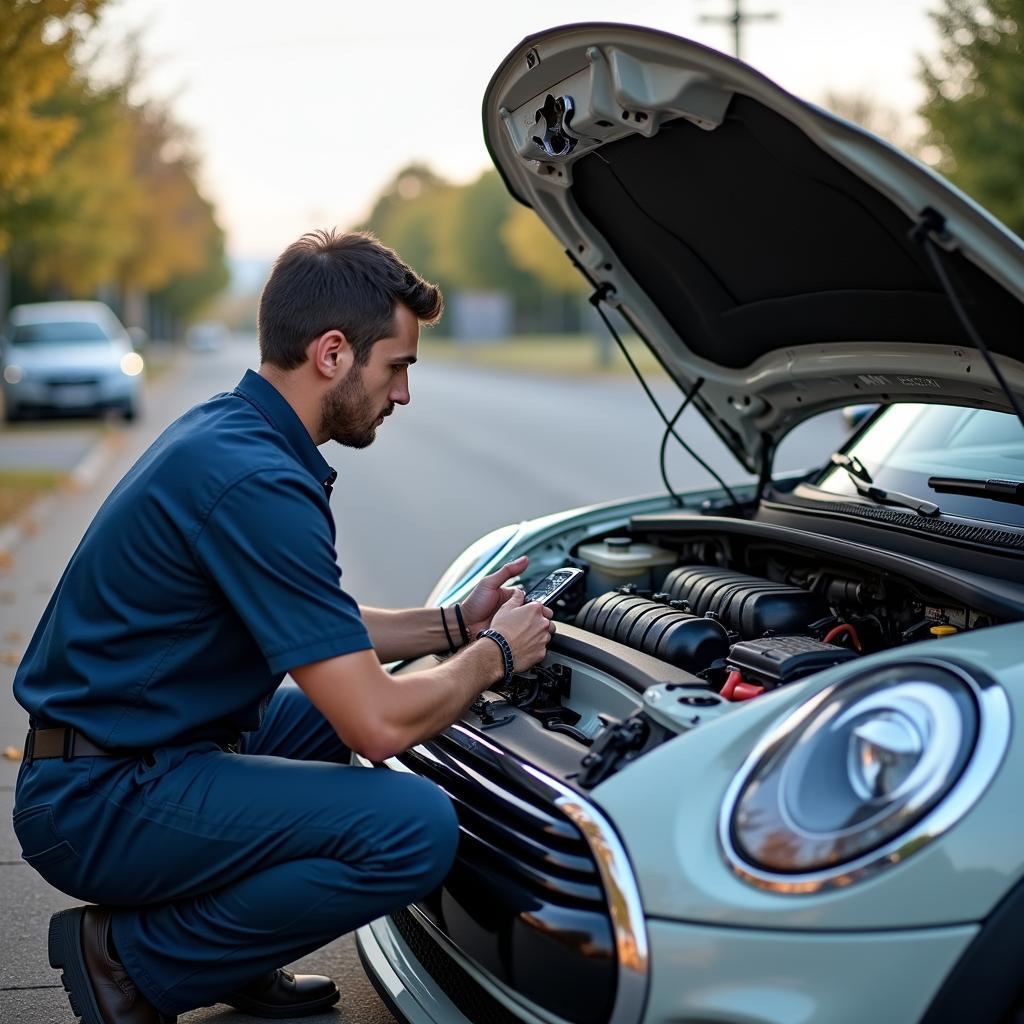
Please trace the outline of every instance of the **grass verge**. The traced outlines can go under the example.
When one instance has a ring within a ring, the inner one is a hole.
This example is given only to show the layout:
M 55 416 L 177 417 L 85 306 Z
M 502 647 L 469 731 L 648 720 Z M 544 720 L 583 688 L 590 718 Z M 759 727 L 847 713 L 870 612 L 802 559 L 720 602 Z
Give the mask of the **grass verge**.
M 58 471 L 27 469 L 0 469 L 0 526 L 7 524 L 19 516 L 38 498 L 55 489 L 62 481 L 64 474 Z
M 557 335 L 527 335 L 477 342 L 428 337 L 424 339 L 424 348 L 428 358 L 487 368 L 529 373 L 581 376 L 618 376 L 632 373 L 620 350 L 610 338 L 605 343 L 590 335 Z M 626 345 L 638 368 L 646 374 L 656 375 L 662 372 L 660 365 L 649 349 L 635 338 L 626 338 Z

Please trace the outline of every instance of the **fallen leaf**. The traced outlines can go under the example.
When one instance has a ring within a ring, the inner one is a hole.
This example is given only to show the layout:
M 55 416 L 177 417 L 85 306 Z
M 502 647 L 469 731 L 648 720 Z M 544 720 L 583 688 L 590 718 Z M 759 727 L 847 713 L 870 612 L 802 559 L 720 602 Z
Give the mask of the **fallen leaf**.
M 20 631 L 15 629 L 13 630 L 9 630 L 5 633 L 4 638 L 7 642 L 16 644 L 24 642 L 24 634 Z
M 4 749 L 3 754 L 4 759 L 11 761 L 20 762 L 23 758 L 23 750 L 13 746 L 9 746 Z
M 21 653 L 17 651 L 4 651 L 0 653 L 0 664 L 11 665 L 17 666 L 21 660 Z

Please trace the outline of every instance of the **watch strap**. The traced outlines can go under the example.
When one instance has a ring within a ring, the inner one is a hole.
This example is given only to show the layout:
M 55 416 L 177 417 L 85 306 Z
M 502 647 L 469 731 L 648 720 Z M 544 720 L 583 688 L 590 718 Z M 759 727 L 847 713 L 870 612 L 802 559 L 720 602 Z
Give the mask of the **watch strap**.
M 486 638 L 495 642 L 501 651 L 503 660 L 504 674 L 502 682 L 511 684 L 515 673 L 513 651 L 506 638 L 498 631 L 488 628 L 477 634 L 477 638 Z

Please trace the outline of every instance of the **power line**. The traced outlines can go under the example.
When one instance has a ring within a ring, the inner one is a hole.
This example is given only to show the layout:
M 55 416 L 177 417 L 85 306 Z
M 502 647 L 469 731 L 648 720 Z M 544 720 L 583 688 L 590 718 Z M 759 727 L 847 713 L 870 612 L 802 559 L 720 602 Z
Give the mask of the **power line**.
M 741 0 L 733 0 L 733 13 L 729 15 L 718 16 L 702 15 L 699 20 L 703 23 L 727 24 L 733 26 L 734 46 L 734 54 L 737 59 L 741 59 L 741 41 L 742 27 L 749 21 L 766 21 L 775 20 L 778 16 L 777 12 L 748 13 L 743 11 L 741 5 Z

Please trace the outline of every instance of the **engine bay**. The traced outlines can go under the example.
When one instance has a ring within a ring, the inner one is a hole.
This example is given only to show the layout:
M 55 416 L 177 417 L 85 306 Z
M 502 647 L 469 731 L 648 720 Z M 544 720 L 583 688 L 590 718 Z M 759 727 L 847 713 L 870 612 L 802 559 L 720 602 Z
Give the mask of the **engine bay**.
M 542 763 L 575 786 L 588 790 L 654 747 L 766 693 L 863 655 L 921 641 L 930 642 L 1024 617 L 1024 593 L 1016 583 L 987 595 L 961 571 L 907 560 L 905 573 L 894 572 L 879 548 L 877 562 L 864 547 L 832 540 L 828 556 L 812 545 L 777 540 L 769 528 L 709 531 L 707 521 L 680 529 L 640 524 L 569 547 L 561 566 L 584 570 L 575 585 L 553 602 L 557 632 L 545 663 L 483 693 L 471 706 L 464 720 L 526 757 Z M 544 574 L 521 580 L 528 589 Z

